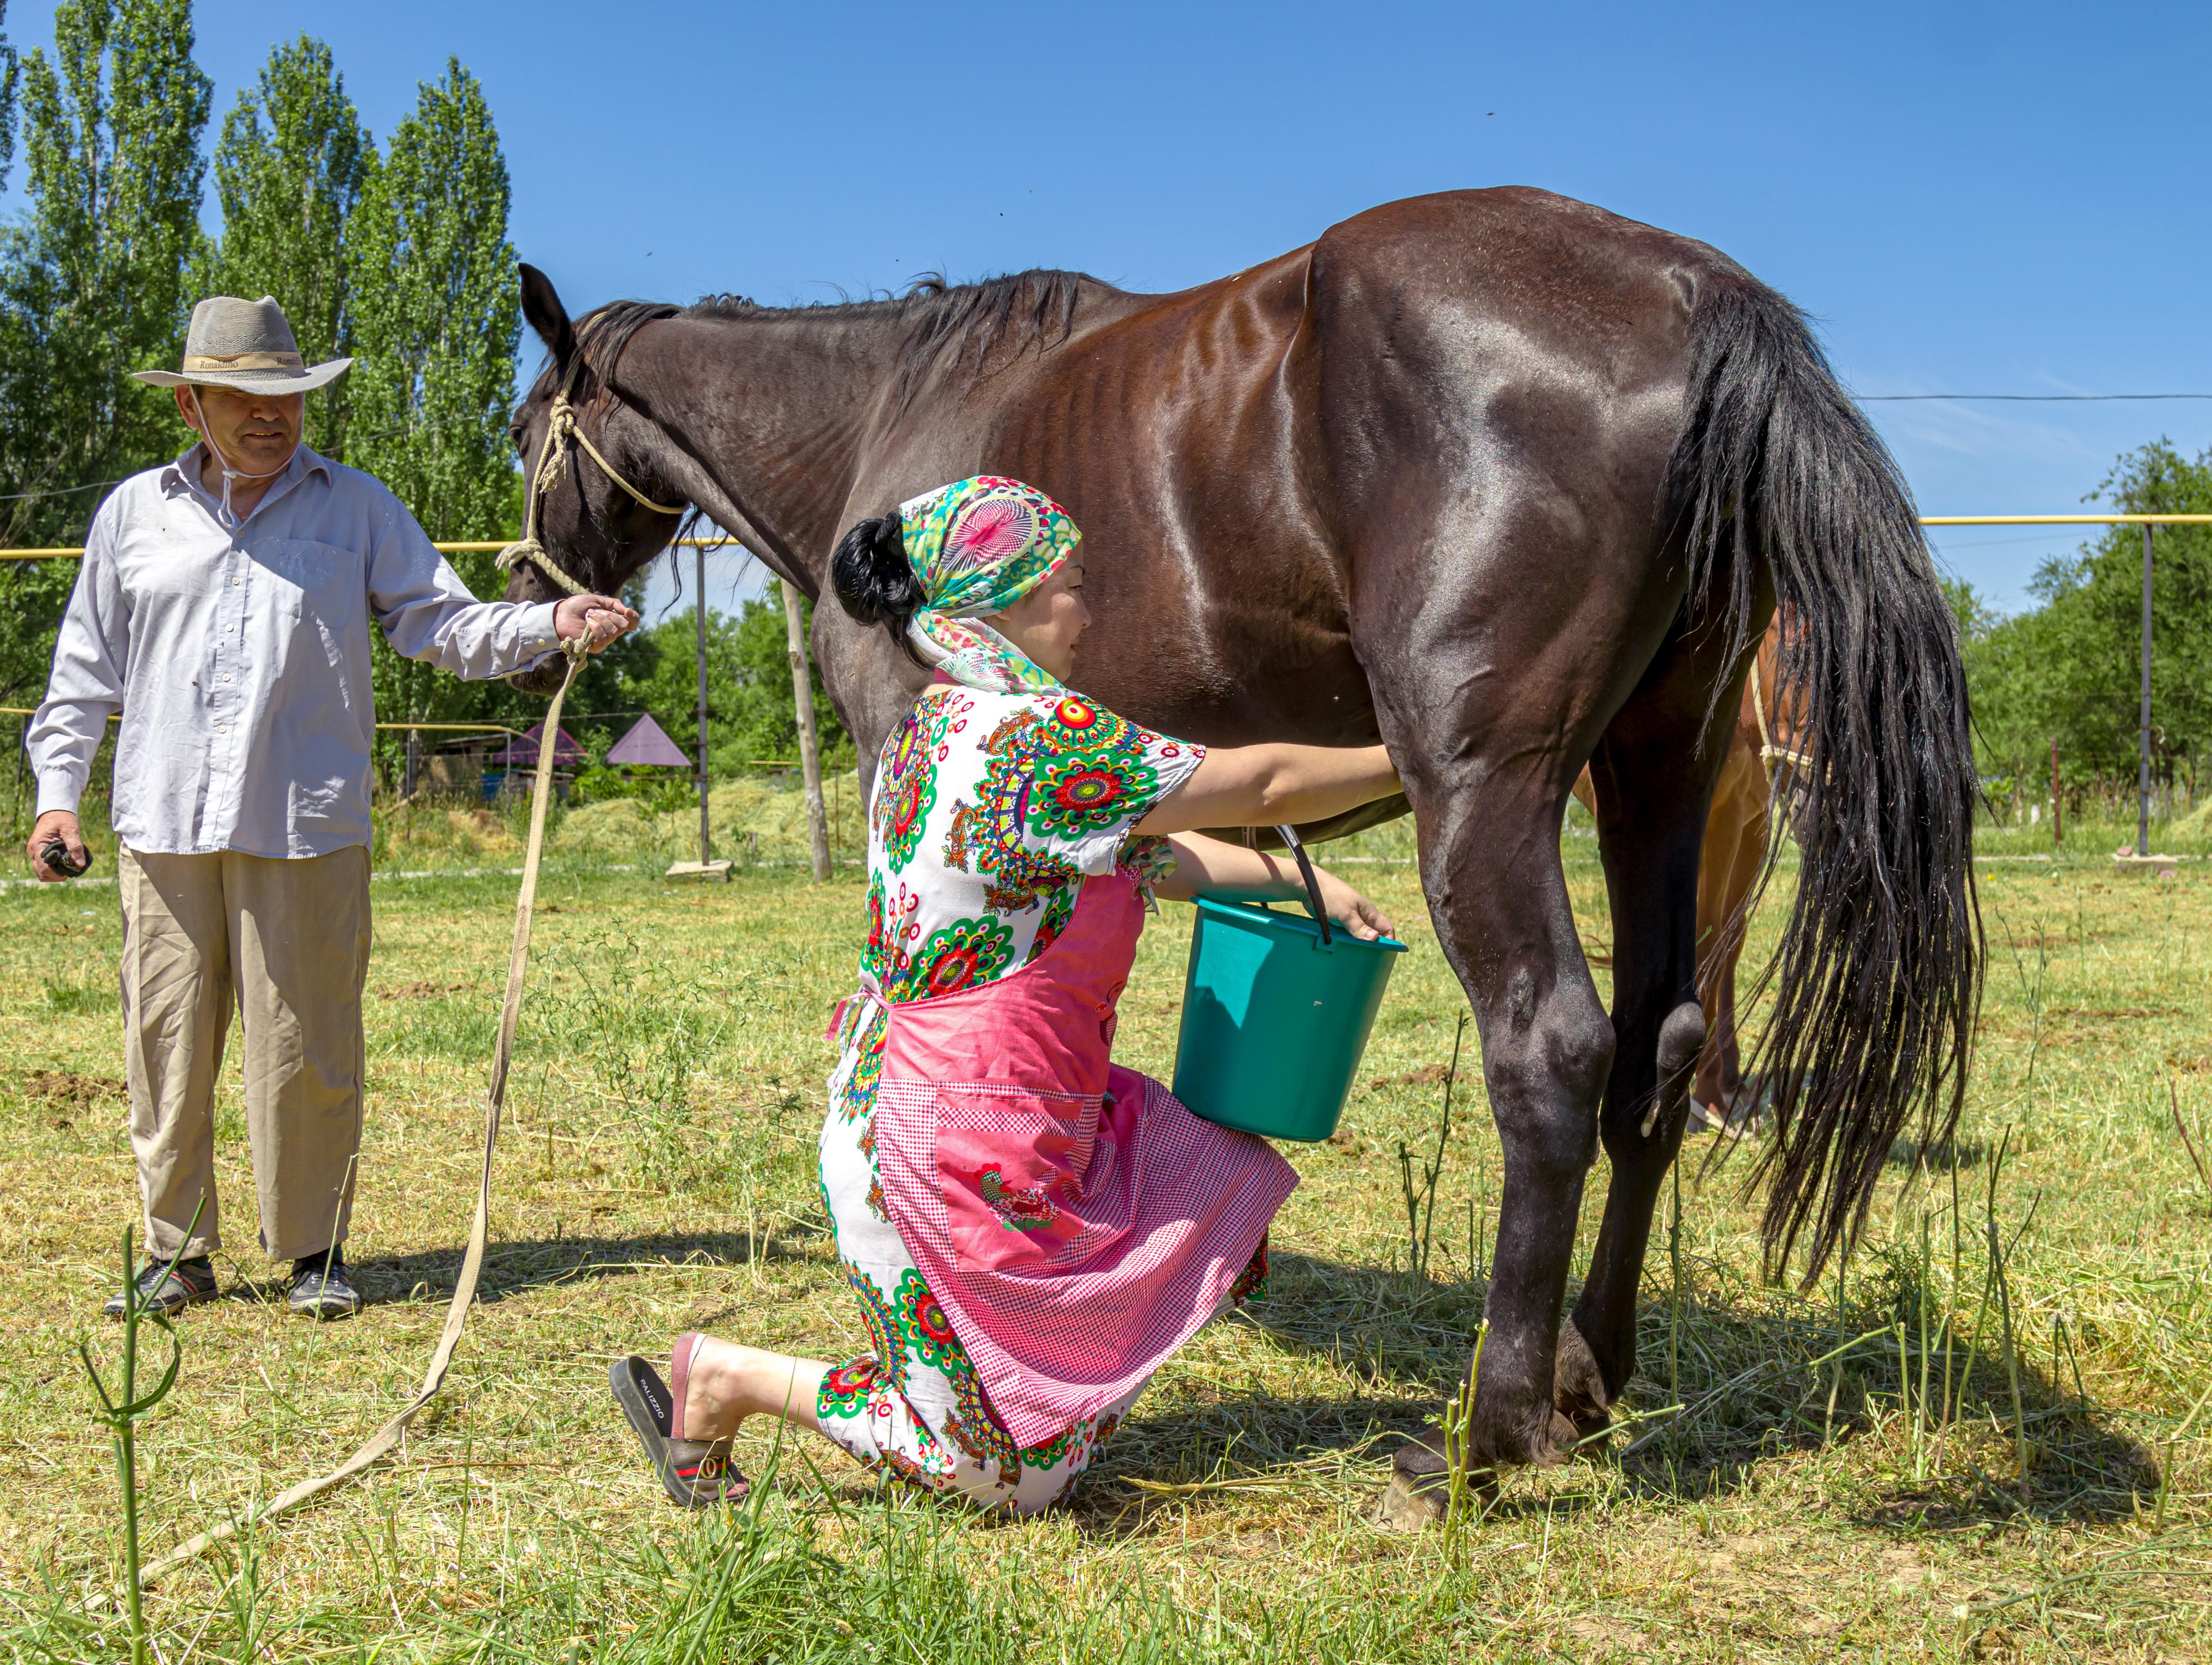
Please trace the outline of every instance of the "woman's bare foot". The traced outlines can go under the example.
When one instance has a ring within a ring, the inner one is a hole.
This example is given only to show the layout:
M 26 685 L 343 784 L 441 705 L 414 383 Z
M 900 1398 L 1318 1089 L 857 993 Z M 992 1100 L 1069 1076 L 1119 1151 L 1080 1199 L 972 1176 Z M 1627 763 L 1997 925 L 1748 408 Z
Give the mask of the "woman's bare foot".
M 781 1415 L 798 1427 L 819 1431 L 817 1407 L 820 1382 L 832 1366 L 822 1362 L 793 1357 L 702 1335 L 693 1343 L 688 1364 L 679 1357 L 672 1362 L 683 1364 L 684 1388 L 678 1425 L 684 1438 L 720 1443 L 734 1436 L 748 1415 Z

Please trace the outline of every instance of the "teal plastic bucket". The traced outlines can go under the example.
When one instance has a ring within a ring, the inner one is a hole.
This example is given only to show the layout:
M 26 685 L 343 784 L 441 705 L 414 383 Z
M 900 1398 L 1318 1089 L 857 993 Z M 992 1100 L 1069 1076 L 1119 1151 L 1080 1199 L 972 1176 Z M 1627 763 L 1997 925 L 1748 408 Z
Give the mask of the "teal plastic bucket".
M 1393 940 L 1362 941 L 1339 928 L 1329 933 L 1302 914 L 1272 911 L 1262 904 L 1200 897 L 1189 958 L 1173 1092 L 1193 1113 L 1219 1125 L 1278 1139 L 1317 1142 L 1334 1133 L 1398 955 L 1406 945 Z

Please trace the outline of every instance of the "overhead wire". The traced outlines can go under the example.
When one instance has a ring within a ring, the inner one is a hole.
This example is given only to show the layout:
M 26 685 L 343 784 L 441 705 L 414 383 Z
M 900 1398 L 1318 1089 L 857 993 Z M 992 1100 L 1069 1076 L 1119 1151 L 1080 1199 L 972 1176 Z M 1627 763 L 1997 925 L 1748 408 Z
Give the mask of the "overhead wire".
M 2081 402 L 2212 400 L 2212 392 L 2163 392 L 2158 393 L 2062 394 L 1964 393 L 1929 393 L 1885 395 L 1852 394 L 1859 403 L 1877 402 L 1974 401 L 1990 402 Z

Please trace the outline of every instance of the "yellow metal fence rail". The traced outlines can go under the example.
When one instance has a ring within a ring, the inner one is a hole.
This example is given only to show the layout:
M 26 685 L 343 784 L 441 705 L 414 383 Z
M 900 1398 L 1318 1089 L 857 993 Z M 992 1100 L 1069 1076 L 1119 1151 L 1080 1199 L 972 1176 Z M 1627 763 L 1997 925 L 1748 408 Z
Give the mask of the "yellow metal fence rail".
M 21 561 L 82 557 L 83 546 L 53 546 L 0 550 L 0 560 Z M 441 553 L 495 552 L 507 548 L 509 540 L 453 541 L 438 542 L 433 545 Z M 674 541 L 676 546 L 711 550 L 725 548 L 739 548 L 735 540 L 726 538 L 685 538 Z
M 527 741 L 527 733 L 503 725 L 425 722 L 411 723 L 380 723 L 374 725 L 376 729 L 400 731 L 447 731 L 506 734 L 515 739 Z M 0 715 L 10 714 L 27 717 L 37 714 L 36 708 L 0 707 Z M 120 722 L 120 714 L 110 714 L 109 722 Z
M 1920 524 L 1929 527 L 2035 526 L 2096 526 L 2116 525 L 2153 526 L 2212 526 L 2212 513 L 2092 513 L 2088 514 L 1919 516 Z M 83 546 L 50 546 L 15 550 L 0 550 L 0 560 L 22 561 L 78 558 L 83 554 Z M 442 553 L 496 552 L 508 546 L 504 540 L 437 542 L 433 546 Z M 673 546 L 709 550 L 743 548 L 733 539 L 684 538 L 674 541 Z

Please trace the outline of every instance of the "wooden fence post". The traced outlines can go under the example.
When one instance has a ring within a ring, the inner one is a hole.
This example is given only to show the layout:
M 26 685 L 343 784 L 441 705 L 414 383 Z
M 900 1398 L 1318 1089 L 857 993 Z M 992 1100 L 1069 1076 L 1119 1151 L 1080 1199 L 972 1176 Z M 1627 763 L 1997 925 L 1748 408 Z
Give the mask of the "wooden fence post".
M 708 758 L 708 622 L 704 544 L 696 547 L 696 715 L 698 742 L 697 781 L 699 804 L 699 861 L 703 871 L 711 860 Z
M 2052 828 L 2055 850 L 2063 846 L 2063 815 L 2060 796 L 2059 754 L 2057 739 L 2054 737 L 2051 742 L 2051 757 L 2053 817 Z
M 781 584 L 801 764 L 808 815 L 812 874 L 817 883 L 830 877 L 831 858 L 819 750 L 803 618 L 803 598 L 797 586 L 786 579 Z

